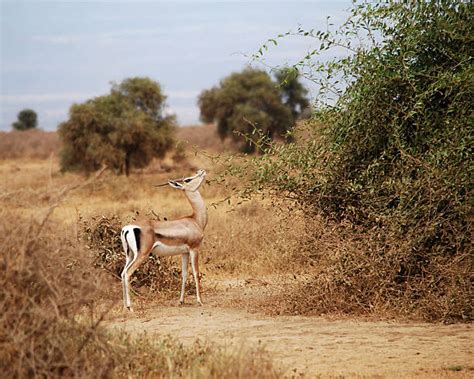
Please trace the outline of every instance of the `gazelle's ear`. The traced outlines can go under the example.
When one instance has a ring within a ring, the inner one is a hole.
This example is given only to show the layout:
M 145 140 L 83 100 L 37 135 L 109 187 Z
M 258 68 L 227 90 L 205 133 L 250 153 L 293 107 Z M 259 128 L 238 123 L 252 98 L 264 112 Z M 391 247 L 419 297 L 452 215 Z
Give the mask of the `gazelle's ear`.
M 172 187 L 176 189 L 178 189 L 183 190 L 184 188 L 181 184 L 177 182 L 172 180 L 168 180 L 168 184 Z

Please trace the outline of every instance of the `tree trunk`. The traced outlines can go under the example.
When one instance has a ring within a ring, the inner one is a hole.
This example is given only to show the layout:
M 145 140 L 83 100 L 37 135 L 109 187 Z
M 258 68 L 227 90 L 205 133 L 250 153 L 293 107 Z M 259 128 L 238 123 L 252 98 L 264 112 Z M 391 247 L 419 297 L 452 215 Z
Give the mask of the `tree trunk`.
M 124 168 L 125 174 L 128 178 L 130 171 L 130 153 L 127 152 L 125 157 L 125 161 Z

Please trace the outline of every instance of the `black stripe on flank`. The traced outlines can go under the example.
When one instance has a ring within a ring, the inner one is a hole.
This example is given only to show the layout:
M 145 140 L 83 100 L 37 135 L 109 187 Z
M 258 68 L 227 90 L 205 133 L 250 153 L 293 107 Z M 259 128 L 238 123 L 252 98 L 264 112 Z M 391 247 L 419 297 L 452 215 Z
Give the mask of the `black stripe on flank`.
M 125 230 L 124 236 L 126 248 L 126 251 L 125 252 L 128 257 L 129 246 L 127 238 L 127 236 L 129 232 L 128 229 L 126 232 Z
M 133 230 L 135 237 L 137 248 L 137 252 L 141 251 L 140 250 L 140 228 L 134 228 Z

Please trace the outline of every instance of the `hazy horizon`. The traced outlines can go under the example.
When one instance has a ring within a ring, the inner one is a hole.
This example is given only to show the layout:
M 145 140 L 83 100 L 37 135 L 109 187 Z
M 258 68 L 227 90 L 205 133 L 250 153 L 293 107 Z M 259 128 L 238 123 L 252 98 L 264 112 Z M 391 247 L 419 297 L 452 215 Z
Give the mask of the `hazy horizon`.
M 199 123 L 199 110 L 196 104 L 197 95 L 203 90 L 217 84 L 224 77 L 245 67 L 251 61 L 244 55 L 255 53 L 267 39 L 298 27 L 325 29 L 327 15 L 334 23 L 345 19 L 351 1 L 337 1 L 285 1 L 281 2 L 209 1 L 146 2 L 2 1 L 1 5 L 0 130 L 9 130 L 20 109 L 31 108 L 38 113 L 39 127 L 45 130 L 55 130 L 59 123 L 66 120 L 70 105 L 110 92 L 110 82 L 119 82 L 128 77 L 147 76 L 159 82 L 167 96 L 168 111 L 175 113 L 181 125 Z M 276 47 L 272 47 L 266 56 L 269 67 L 297 61 L 313 46 L 308 39 L 287 38 Z

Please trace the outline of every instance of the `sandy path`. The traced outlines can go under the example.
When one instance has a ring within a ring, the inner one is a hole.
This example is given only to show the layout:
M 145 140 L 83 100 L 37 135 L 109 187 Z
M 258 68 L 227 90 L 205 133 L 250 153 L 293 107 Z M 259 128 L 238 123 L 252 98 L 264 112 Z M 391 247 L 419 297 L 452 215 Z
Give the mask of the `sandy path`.
M 207 305 L 201 307 L 189 305 L 183 307 L 173 306 L 158 306 L 148 310 L 140 316 L 140 312 L 111 321 L 111 325 L 135 333 L 146 331 L 162 335 L 170 334 L 185 343 L 192 343 L 198 338 L 211 341 L 226 346 L 255 346 L 260 343 L 271 353 L 276 363 L 281 362 L 288 370 L 287 375 L 304 373 L 307 378 L 317 374 L 326 375 L 349 375 L 354 374 L 368 376 L 378 375 L 395 378 L 417 376 L 431 377 L 432 370 L 451 368 L 458 366 L 462 367 L 461 377 L 474 377 L 473 334 L 471 325 L 462 324 L 450 325 L 410 323 L 371 322 L 348 320 L 327 320 L 315 317 L 284 316 L 272 317 L 249 313 L 239 309 L 224 309 L 218 306 L 216 298 L 208 298 Z

